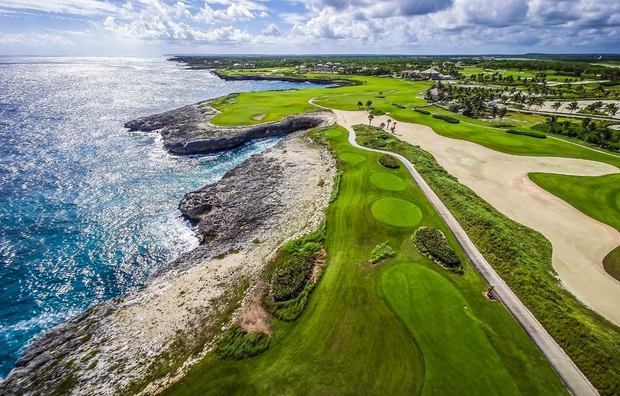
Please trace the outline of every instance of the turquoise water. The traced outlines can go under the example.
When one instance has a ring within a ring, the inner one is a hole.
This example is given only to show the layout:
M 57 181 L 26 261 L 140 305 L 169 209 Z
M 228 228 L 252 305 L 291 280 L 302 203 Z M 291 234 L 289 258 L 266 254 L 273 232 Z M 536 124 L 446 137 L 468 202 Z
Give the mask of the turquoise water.
M 9 372 L 19 355 L 37 334 L 96 303 L 128 292 L 144 283 L 155 270 L 197 245 L 197 240 L 176 208 L 184 193 L 216 180 L 242 160 L 276 143 L 277 139 L 258 141 L 236 150 L 205 156 L 173 156 L 164 151 L 158 133 L 128 133 L 122 123 L 137 117 L 167 110 L 201 100 L 241 91 L 294 88 L 309 85 L 281 82 L 223 81 L 205 71 L 190 71 L 164 59 L 112 58 L 0 58 L 0 378 Z

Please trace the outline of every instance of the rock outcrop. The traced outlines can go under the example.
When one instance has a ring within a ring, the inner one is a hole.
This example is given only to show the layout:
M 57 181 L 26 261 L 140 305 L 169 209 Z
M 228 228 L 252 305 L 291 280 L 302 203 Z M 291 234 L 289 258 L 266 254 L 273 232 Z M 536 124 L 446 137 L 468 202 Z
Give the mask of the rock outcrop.
M 208 102 L 200 102 L 163 113 L 140 118 L 126 123 L 125 127 L 133 131 L 160 131 L 165 148 L 174 154 L 205 154 L 235 148 L 255 139 L 286 135 L 295 132 L 332 124 L 335 119 L 333 113 L 325 111 L 310 112 L 287 117 L 279 121 L 263 123 L 244 127 L 224 127 L 213 125 L 208 121 L 219 112 L 208 105 Z
M 228 321 L 241 300 L 246 289 L 258 276 L 278 247 L 285 241 L 316 229 L 324 217 L 335 174 L 335 163 L 327 150 L 299 134 L 292 134 L 270 149 L 250 158 L 227 174 L 218 182 L 187 194 L 180 204 L 181 212 L 193 221 L 201 241 L 201 246 L 184 255 L 154 276 L 146 286 L 124 297 L 101 304 L 46 332 L 34 341 L 5 380 L 0 383 L 0 395 L 31 395 L 63 393 L 86 395 L 113 395 L 139 392 L 154 393 L 184 371 L 193 359 L 197 359 L 208 350 L 213 339 Z M 195 118 L 191 111 L 171 114 L 144 124 L 146 128 L 166 128 L 168 122 Z

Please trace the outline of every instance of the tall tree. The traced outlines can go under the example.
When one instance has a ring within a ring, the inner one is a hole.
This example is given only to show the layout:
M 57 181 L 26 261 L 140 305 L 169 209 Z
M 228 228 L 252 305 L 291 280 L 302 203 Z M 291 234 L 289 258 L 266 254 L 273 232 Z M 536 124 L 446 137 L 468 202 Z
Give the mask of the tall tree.
M 366 109 L 369 110 L 373 103 L 371 100 L 368 100 L 366 103 Z
M 358 110 L 362 110 L 360 109 L 364 106 L 363 105 L 362 101 L 358 101 L 357 104 Z
M 606 106 L 606 110 L 610 117 L 614 117 L 616 114 L 620 109 L 620 107 L 614 102 L 610 103 L 609 102 Z
M 562 102 L 558 101 L 554 103 L 550 106 L 553 108 L 555 113 L 557 114 L 557 112 L 562 105 Z
M 389 130 L 390 124 L 392 121 L 393 120 L 389 119 L 387 121 L 387 127 Z
M 374 118 L 375 117 L 371 114 L 368 115 L 369 125 L 371 125 L 371 123 Z

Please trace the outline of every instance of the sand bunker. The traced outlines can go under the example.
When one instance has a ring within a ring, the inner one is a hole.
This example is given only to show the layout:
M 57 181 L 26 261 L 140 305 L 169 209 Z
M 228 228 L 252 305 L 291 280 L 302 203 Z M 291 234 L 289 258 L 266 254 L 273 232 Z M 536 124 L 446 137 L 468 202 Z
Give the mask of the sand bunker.
M 620 244 L 620 234 L 614 229 L 587 216 L 559 198 L 534 184 L 526 175 L 531 172 L 539 172 L 591 176 L 597 176 L 612 173 L 620 173 L 619 169 L 607 164 L 592 161 L 566 158 L 517 156 L 503 153 L 467 141 L 443 137 L 427 126 L 398 122 L 397 134 L 400 139 L 419 146 L 434 155 L 440 165 L 501 212 L 510 218 L 542 233 L 550 240 L 553 246 L 552 263 L 564 286 L 583 302 L 615 324 L 620 325 L 620 283 L 604 271 L 602 262 L 605 256 Z M 334 111 L 337 115 L 339 123 L 349 126 L 368 123 L 367 112 Z M 374 124 L 387 121 L 388 115 L 375 117 Z

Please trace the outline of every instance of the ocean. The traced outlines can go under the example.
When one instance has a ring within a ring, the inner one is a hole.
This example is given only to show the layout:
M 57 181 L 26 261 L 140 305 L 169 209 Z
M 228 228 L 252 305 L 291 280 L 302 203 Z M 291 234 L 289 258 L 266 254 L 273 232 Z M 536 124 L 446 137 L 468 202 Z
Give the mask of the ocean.
M 182 65 L 159 58 L 20 58 L 0 57 L 0 378 L 6 376 L 30 341 L 43 331 L 99 302 L 122 295 L 142 285 L 154 271 L 198 244 L 189 224 L 181 218 L 177 205 L 183 194 L 219 179 L 224 173 L 250 156 L 275 144 L 278 139 L 256 141 L 241 148 L 212 155 L 176 156 L 165 152 L 159 134 L 128 132 L 122 125 L 128 120 L 234 92 L 306 87 L 310 84 L 268 81 L 224 81 L 205 71 L 185 69 Z

